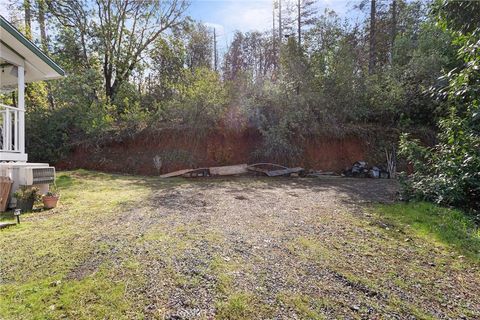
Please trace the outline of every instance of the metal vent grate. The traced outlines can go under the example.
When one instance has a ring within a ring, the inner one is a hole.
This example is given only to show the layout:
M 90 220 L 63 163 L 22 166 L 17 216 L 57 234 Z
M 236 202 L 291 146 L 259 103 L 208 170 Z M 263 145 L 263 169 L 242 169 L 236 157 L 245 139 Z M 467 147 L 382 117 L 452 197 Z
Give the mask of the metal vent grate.
M 33 182 L 34 185 L 43 184 L 49 184 L 54 183 L 55 177 L 55 168 L 51 167 L 47 168 L 32 168 Z

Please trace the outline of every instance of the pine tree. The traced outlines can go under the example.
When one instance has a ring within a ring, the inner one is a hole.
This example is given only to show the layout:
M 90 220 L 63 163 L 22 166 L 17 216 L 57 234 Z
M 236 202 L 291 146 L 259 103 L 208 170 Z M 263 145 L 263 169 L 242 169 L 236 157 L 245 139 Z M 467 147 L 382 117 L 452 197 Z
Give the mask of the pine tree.
M 304 28 L 314 25 L 317 20 L 317 10 L 314 6 L 316 2 L 315 0 L 297 0 L 297 39 L 298 45 L 301 49 L 302 41 L 302 33 L 304 32 Z

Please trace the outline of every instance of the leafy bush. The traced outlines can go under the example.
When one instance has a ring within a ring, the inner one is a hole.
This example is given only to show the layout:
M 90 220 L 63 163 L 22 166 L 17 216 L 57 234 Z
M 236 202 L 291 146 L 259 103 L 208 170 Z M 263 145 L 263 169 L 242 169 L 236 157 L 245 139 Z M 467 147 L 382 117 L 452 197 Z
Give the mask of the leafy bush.
M 405 180 L 404 191 L 407 196 L 425 199 L 441 204 L 459 207 L 473 213 L 480 219 L 480 93 L 480 35 L 480 30 L 475 23 L 473 28 L 465 29 L 463 23 L 456 27 L 455 18 L 464 10 L 456 11 L 451 8 L 461 9 L 465 6 L 470 7 L 470 3 L 446 1 L 447 14 L 440 14 L 440 19 L 455 37 L 455 43 L 460 44 L 459 56 L 464 62 L 463 67 L 453 70 L 443 77 L 449 84 L 445 87 L 437 91 L 439 97 L 445 100 L 446 104 L 450 109 L 450 114 L 439 122 L 438 142 L 435 147 L 431 148 L 422 147 L 417 140 L 409 140 L 408 136 L 404 135 L 401 140 L 401 152 L 414 166 L 415 173 Z M 470 17 L 474 21 L 480 22 L 480 15 Z
M 26 201 L 30 200 L 37 201 L 41 198 L 40 197 L 39 189 L 35 187 L 28 187 L 24 186 L 14 192 L 14 197 L 18 200 Z
M 260 148 L 256 150 L 254 157 L 260 161 L 265 161 L 267 160 L 288 165 L 293 164 L 301 157 L 302 149 L 299 147 L 292 141 L 291 132 L 284 126 L 278 125 L 280 126 L 272 126 L 266 130 L 262 130 L 263 142 Z
M 191 71 L 185 71 L 185 83 L 178 86 L 178 92 L 174 99 L 168 102 L 163 112 L 162 116 L 171 123 L 184 124 L 200 129 L 205 127 L 209 128 L 217 123 L 223 114 L 227 99 L 225 90 L 217 73 L 206 68 L 201 67 Z
M 403 187 L 404 195 L 408 198 L 417 198 L 432 201 L 439 204 L 454 206 L 477 212 L 480 210 L 480 137 L 468 130 L 467 121 L 453 115 L 449 118 L 441 121 L 441 132 L 438 136 L 439 140 L 438 144 L 433 148 L 423 147 L 418 140 L 410 140 L 408 135 L 403 135 L 400 144 L 400 152 L 413 164 L 415 172 L 404 181 Z

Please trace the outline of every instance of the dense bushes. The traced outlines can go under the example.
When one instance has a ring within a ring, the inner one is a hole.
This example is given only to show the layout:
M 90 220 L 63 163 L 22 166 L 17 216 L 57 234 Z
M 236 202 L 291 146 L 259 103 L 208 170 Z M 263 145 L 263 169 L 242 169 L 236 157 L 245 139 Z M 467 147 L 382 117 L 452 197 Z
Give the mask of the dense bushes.
M 422 147 L 418 141 L 410 140 L 405 134 L 401 141 L 401 152 L 413 164 L 415 173 L 406 180 L 404 190 L 407 196 L 421 198 L 442 204 L 460 207 L 475 214 L 480 221 L 480 72 L 480 29 L 477 24 L 480 20 L 480 4 L 472 2 L 443 2 L 438 4 L 439 21 L 450 31 L 455 38 L 454 42 L 461 46 L 458 57 L 464 62 L 462 67 L 453 70 L 444 76 L 447 86 L 436 90 L 437 95 L 449 109 L 449 113 L 439 121 L 438 143 L 432 148 Z M 467 14 L 468 25 L 457 17 Z M 472 10 L 473 6 L 474 12 L 464 10 Z
M 440 128 L 441 132 L 438 136 L 439 140 L 438 144 L 432 148 L 422 146 L 419 141 L 409 139 L 408 135 L 403 136 L 400 143 L 401 154 L 405 156 L 413 165 L 415 172 L 404 180 L 404 193 L 407 198 L 417 198 L 431 201 L 441 204 L 463 208 L 476 214 L 480 220 L 480 137 L 472 131 L 467 121 L 451 114 L 450 118 L 441 121 Z

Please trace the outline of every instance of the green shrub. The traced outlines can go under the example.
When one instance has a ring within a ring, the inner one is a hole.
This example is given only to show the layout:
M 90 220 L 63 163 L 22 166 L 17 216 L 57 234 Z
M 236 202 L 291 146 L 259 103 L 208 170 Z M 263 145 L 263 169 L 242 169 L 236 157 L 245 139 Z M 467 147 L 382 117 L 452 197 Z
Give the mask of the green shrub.
M 479 219 L 480 201 L 480 137 L 470 130 L 466 120 L 453 115 L 449 118 L 441 121 L 441 132 L 438 136 L 439 140 L 438 144 L 432 148 L 424 147 L 416 140 L 410 140 L 408 135 L 402 135 L 400 143 L 400 153 L 414 166 L 414 173 L 402 180 L 404 196 L 408 198 L 414 198 L 431 201 L 440 204 L 458 207 L 474 213 Z
M 455 21 L 463 21 L 462 14 L 467 13 L 466 8 L 474 7 L 478 5 L 473 3 L 452 1 L 445 1 L 444 7 L 440 6 L 440 23 L 455 36 L 454 42 L 461 46 L 458 54 L 460 59 L 464 62 L 463 67 L 452 70 L 444 76 L 443 80 L 448 81 L 448 85 L 436 90 L 437 97 L 443 100 L 449 108 L 450 112 L 445 118 L 439 121 L 438 143 L 432 148 L 422 147 L 418 141 L 410 140 L 405 134 L 401 140 L 401 153 L 413 164 L 415 172 L 405 180 L 404 189 L 407 196 L 420 198 L 441 204 L 459 207 L 471 212 L 480 220 L 480 86 L 480 49 L 478 45 L 480 41 L 480 28 L 476 22 L 480 22 L 480 15 L 468 17 L 473 20 L 470 28 L 463 24 L 456 25 Z

